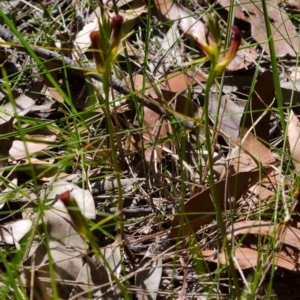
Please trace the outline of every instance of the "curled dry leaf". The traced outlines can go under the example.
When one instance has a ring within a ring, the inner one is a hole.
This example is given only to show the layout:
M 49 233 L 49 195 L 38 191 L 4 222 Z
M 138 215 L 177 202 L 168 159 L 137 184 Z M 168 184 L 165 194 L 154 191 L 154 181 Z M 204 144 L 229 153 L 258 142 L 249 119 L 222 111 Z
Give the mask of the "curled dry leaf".
M 8 121 L 16 114 L 19 116 L 23 116 L 27 114 L 35 104 L 35 100 L 31 97 L 26 94 L 23 94 L 16 98 L 14 103 L 9 102 L 1 106 L 0 118 L 0 122 L 1 124 L 4 122 Z M 15 124 L 16 120 L 14 120 Z
M 295 167 L 298 172 L 300 171 L 300 134 L 299 119 L 297 118 L 292 110 L 290 110 L 288 128 L 288 138 L 290 147 L 290 151 L 293 163 Z

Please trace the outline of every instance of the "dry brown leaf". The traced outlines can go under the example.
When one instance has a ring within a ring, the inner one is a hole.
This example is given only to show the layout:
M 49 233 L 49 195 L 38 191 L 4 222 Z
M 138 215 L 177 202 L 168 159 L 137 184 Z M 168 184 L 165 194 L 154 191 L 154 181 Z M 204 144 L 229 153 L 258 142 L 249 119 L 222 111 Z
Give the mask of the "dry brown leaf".
M 170 73 L 161 78 L 160 83 L 154 88 L 150 83 L 146 83 L 145 90 L 144 94 L 148 96 L 157 101 L 163 100 L 169 102 L 174 99 L 175 104 L 170 106 L 174 108 L 173 109 L 182 114 L 188 115 L 189 117 L 193 117 L 200 118 L 202 109 L 195 103 L 180 93 L 187 90 L 191 86 L 196 83 L 205 81 L 206 79 L 204 76 L 197 72 L 188 71 L 186 74 L 180 72 Z M 137 91 L 141 91 L 143 87 L 143 76 L 139 74 L 134 76 L 134 86 Z M 157 90 L 161 91 L 161 96 L 157 94 Z
M 238 268 L 243 269 L 254 268 L 257 264 L 258 256 L 258 252 L 249 248 L 238 248 L 234 250 L 234 255 L 238 263 Z M 223 252 L 219 253 L 221 254 L 216 254 L 214 250 L 203 250 L 202 254 L 206 260 L 211 262 L 218 263 L 218 262 L 224 265 L 227 265 L 228 263 L 227 255 Z M 237 268 L 236 264 L 234 264 L 236 268 Z
M 185 91 L 191 87 L 193 85 L 203 82 L 205 82 L 207 79 L 206 75 L 200 73 L 196 71 L 187 71 L 186 73 L 180 72 L 174 72 L 166 74 L 162 77 L 160 79 L 160 87 L 163 89 L 174 92 L 175 93 L 181 93 Z
M 298 172 L 300 171 L 300 134 L 299 119 L 297 118 L 292 110 L 290 110 L 288 128 L 288 138 L 290 147 L 290 151 L 293 163 L 295 167 Z
M 211 199 L 210 188 L 208 188 L 189 199 L 185 204 L 184 207 L 185 216 L 175 215 L 171 227 L 170 238 L 177 238 L 183 236 L 190 235 L 191 233 L 196 231 L 202 226 L 209 223 L 214 218 L 215 212 L 214 214 L 215 209 Z M 258 169 L 252 169 L 251 171 L 243 172 L 229 176 L 227 181 L 223 180 L 217 182 L 215 186 L 218 198 L 221 208 L 224 208 L 224 202 L 227 203 L 227 199 L 231 197 L 238 199 L 245 193 L 247 192 L 249 188 L 259 180 L 261 173 Z M 266 172 L 270 172 L 270 170 L 266 170 Z
M 271 225 L 271 222 L 265 221 L 243 221 L 232 224 L 234 225 L 231 228 L 227 230 L 228 233 L 226 238 L 231 239 L 232 234 L 235 236 L 239 235 L 254 234 L 263 236 L 278 237 L 277 233 L 279 230 L 278 226 Z M 300 250 L 300 229 L 292 227 L 286 227 L 283 233 L 280 237 L 280 241 L 285 244 L 296 248 Z M 281 226 L 286 226 L 285 224 Z
M 288 4 L 289 6 L 294 7 L 300 9 L 300 4 L 299 0 L 282 0 L 281 2 L 285 3 L 283 4 Z
M 198 72 L 189 71 L 185 73 L 181 72 L 176 72 L 168 73 L 161 77 L 158 84 L 154 83 L 158 89 L 169 91 L 175 94 L 181 93 L 185 91 L 194 85 L 200 82 L 204 82 L 207 80 L 206 76 L 201 74 Z M 139 91 L 143 89 L 144 76 L 140 74 L 136 74 L 133 79 L 134 83 L 135 90 Z M 151 96 L 154 99 L 158 99 L 158 96 L 154 87 L 152 87 L 152 83 L 146 82 L 145 88 L 147 96 Z M 167 99 L 171 99 L 168 96 Z
M 157 162 L 161 160 L 163 151 L 162 147 L 170 148 L 170 142 L 159 142 L 159 139 L 167 137 L 167 134 L 172 132 L 171 127 L 167 123 L 166 118 L 162 117 L 150 109 L 144 106 L 144 129 L 142 135 L 143 141 L 141 141 L 140 134 L 136 133 L 132 133 L 130 139 L 130 150 L 133 151 L 144 148 L 145 149 L 143 153 L 146 161 L 150 163 Z
M 234 236 L 241 235 L 245 235 L 250 234 L 280 238 L 280 242 L 299 250 L 300 245 L 300 231 L 299 229 L 287 227 L 279 236 L 279 232 L 282 227 L 271 225 L 271 222 L 265 221 L 243 221 L 234 224 L 231 229 L 226 230 L 228 233 L 227 238 L 232 240 L 232 233 Z M 299 273 L 300 271 L 299 267 L 300 259 L 298 253 L 290 254 L 283 251 L 275 255 L 274 263 L 278 266 L 291 271 Z M 237 260 L 241 269 L 254 268 L 257 264 L 258 252 L 249 248 L 237 248 L 235 251 L 235 257 Z M 213 250 L 204 250 L 202 253 L 206 260 L 217 263 L 228 264 L 225 253 L 223 252 L 218 254 Z M 283 224 L 282 226 L 287 226 Z
M 267 164 L 271 164 L 275 162 L 275 160 L 270 149 L 266 147 L 266 146 L 256 139 L 256 138 L 250 131 L 247 136 L 242 142 L 240 146 L 238 156 L 232 155 L 236 157 L 234 160 L 234 168 L 236 172 L 244 171 L 249 171 L 254 168 L 258 167 L 259 163 L 263 166 Z
M 257 266 L 258 259 L 261 255 L 256 251 L 252 249 L 244 247 L 246 248 L 238 248 L 234 250 L 234 255 L 238 263 L 238 267 L 241 269 L 245 269 L 254 268 Z M 300 257 L 297 255 L 288 255 L 283 251 L 275 255 L 274 264 L 285 269 L 298 273 L 300 272 L 300 270 L 298 266 L 300 262 Z M 216 263 L 220 263 L 224 265 L 228 265 L 228 260 L 224 251 L 219 254 L 214 250 L 205 250 L 201 253 L 207 261 Z M 235 265 L 236 269 L 237 267 L 236 263 Z
M 298 34 L 286 11 L 278 6 L 278 0 L 270 0 L 266 2 L 274 41 L 275 51 L 278 56 L 283 56 L 288 54 L 295 57 L 299 50 L 299 41 Z M 263 14 L 263 9 L 261 1 L 256 1 L 240 0 L 238 4 L 234 7 L 235 17 L 250 23 L 251 25 L 251 35 L 269 55 L 270 53 L 268 43 L 268 39 L 265 26 L 265 17 Z M 228 10 L 231 4 L 230 0 L 218 0 L 218 3 Z

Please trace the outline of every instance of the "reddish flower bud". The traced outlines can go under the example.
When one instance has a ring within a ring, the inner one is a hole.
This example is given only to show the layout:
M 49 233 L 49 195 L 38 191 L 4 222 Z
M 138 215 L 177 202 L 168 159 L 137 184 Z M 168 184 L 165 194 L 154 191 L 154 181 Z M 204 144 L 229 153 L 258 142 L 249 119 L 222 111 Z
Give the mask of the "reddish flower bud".
M 92 45 L 93 51 L 93 55 L 96 66 L 97 71 L 101 73 L 103 73 L 104 67 L 104 62 L 103 51 L 101 43 L 101 39 L 99 31 L 93 31 L 90 33 L 90 37 Z
M 124 20 L 122 16 L 121 15 L 117 15 L 112 18 L 111 25 L 113 29 L 113 38 L 118 38 L 120 36 L 123 23 Z
M 112 40 L 110 48 L 110 53 L 112 56 L 113 58 L 116 54 L 121 40 L 122 32 L 122 27 L 124 19 L 123 18 L 121 15 L 117 15 L 112 18 L 111 24 L 113 31 L 113 32 Z

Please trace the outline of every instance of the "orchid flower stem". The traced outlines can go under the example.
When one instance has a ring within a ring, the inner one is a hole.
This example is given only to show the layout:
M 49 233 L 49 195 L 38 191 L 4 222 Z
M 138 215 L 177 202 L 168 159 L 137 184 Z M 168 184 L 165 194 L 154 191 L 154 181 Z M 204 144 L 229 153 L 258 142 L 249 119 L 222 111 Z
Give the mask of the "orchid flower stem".
M 208 154 L 209 179 L 209 184 L 211 193 L 211 197 L 216 213 L 217 222 L 221 232 L 221 236 L 223 237 L 223 245 L 226 253 L 230 268 L 232 277 L 237 295 L 237 299 L 240 299 L 240 295 L 239 284 L 235 269 L 234 264 L 232 257 L 232 249 L 226 237 L 226 230 L 222 215 L 222 211 L 220 203 L 220 199 L 218 199 L 218 195 L 216 190 L 214 178 L 213 161 L 213 154 L 212 143 L 210 134 L 209 121 L 209 105 L 210 91 L 217 78 L 218 74 L 215 68 L 217 60 L 218 53 L 215 54 L 217 55 L 213 57 L 211 61 L 211 68 L 206 85 L 203 113 L 205 137 Z

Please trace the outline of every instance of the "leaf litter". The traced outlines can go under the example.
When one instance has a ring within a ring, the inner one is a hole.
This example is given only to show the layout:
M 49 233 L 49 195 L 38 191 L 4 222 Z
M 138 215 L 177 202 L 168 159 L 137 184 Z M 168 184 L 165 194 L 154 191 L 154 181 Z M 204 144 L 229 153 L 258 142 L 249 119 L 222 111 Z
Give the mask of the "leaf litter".
M 119 181 L 113 166 L 111 149 L 108 142 L 101 83 L 92 63 L 90 33 L 99 28 L 100 7 L 89 6 L 84 1 L 79 5 L 67 0 L 55 4 L 19 1 L 15 6 L 1 4 L 1 8 L 14 16 L 18 29 L 40 57 L 56 84 L 48 79 L 21 48 L 15 46 L 20 43 L 8 27 L 0 25 L 1 48 L 0 61 L 5 68 L 2 79 L 15 84 L 1 85 L 1 173 L 3 180 L 1 187 L 1 244 L 4 249 L 11 247 L 21 251 L 26 244 L 19 270 L 25 277 L 19 284 L 24 286 L 29 299 L 48 299 L 55 292 L 50 278 L 57 280 L 57 295 L 62 299 L 123 299 L 125 285 L 128 293 L 139 299 L 192 299 L 228 297 L 227 274 L 214 275 L 213 270 L 218 264 L 229 266 L 228 252 L 224 251 L 211 190 L 207 178 L 207 150 L 215 156 L 213 169 L 217 199 L 221 207 L 228 240 L 231 244 L 233 261 L 242 284 L 245 274 L 263 267 L 261 286 L 267 282 L 268 271 L 273 263 L 282 282 L 290 284 L 299 272 L 299 181 L 297 173 L 299 166 L 298 140 L 299 136 L 297 64 L 293 58 L 299 50 L 297 22 L 290 14 L 298 8 L 297 1 L 268 1 L 267 6 L 275 48 L 282 72 L 283 103 L 288 107 L 287 134 L 280 128 L 273 76 L 269 60 L 270 53 L 261 3 L 240 1 L 235 7 L 235 22 L 242 30 L 243 44 L 226 70 L 223 86 L 214 85 L 209 97 L 210 128 L 213 135 L 213 149 L 206 149 L 203 128 L 203 95 L 208 78 L 209 64 L 194 42 L 202 40 L 215 47 L 213 33 L 209 31 L 206 2 L 191 3 L 192 7 L 174 2 L 155 1 L 156 10 L 149 12 L 142 1 L 121 1 L 117 3 L 119 14 L 124 17 L 124 38 L 118 49 L 120 64 L 114 67 L 112 90 L 109 95 L 109 111 L 112 117 L 120 171 Z M 100 262 L 94 258 L 88 242 L 79 231 L 65 206 L 57 198 L 69 191 L 99 243 Z M 220 19 L 219 24 L 223 38 L 230 29 L 225 20 L 231 1 L 219 0 Z M 119 234 L 117 199 L 122 194 L 125 236 Z M 294 298 L 274 285 L 274 291 L 280 299 L 295 299 L 299 293 L 292 287 Z M 110 20 L 115 14 L 110 1 L 106 1 L 103 8 Z M 206 272 L 199 271 L 199 261 L 208 262 Z M 284 133 L 288 140 L 289 148 L 283 148 Z M 148 21 L 151 29 L 146 36 L 145 25 Z M 221 49 L 226 53 L 227 43 L 223 40 Z M 56 47 L 56 51 L 45 51 L 48 46 Z M 261 264 L 260 257 L 266 258 L 266 265 Z M 211 281 L 219 281 L 218 285 L 211 287 Z

